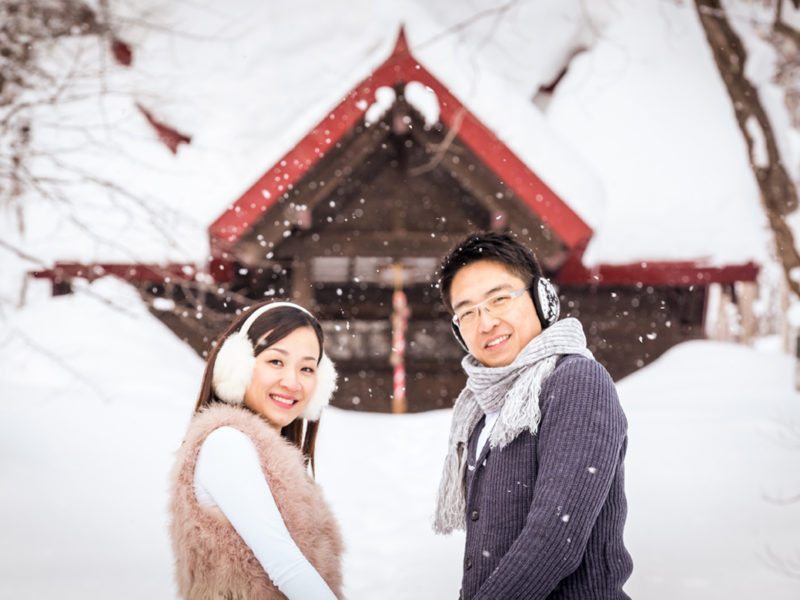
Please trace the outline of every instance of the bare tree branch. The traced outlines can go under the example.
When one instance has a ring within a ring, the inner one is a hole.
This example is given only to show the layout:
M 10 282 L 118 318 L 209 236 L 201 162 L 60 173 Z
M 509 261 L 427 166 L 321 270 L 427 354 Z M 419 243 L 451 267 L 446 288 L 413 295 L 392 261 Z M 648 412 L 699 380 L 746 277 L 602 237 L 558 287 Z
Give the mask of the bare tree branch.
M 767 546 L 760 558 L 765 565 L 778 572 L 788 577 L 800 580 L 800 556 L 791 557 L 787 558 L 776 553 L 771 547 Z
M 729 22 L 719 0 L 695 0 L 698 14 L 719 71 L 732 102 L 736 119 L 747 145 L 751 165 L 761 192 L 761 198 L 768 222 L 773 234 L 776 251 L 783 268 L 786 281 L 795 296 L 800 297 L 800 283 L 791 275 L 800 272 L 800 258 L 792 231 L 784 217 L 798 207 L 798 196 L 796 187 L 783 164 L 772 126 L 755 88 L 745 75 L 746 49 Z M 753 139 L 760 130 L 759 139 Z
M 416 46 L 416 49 L 421 50 L 428 46 L 433 44 L 450 35 L 457 34 L 467 29 L 476 23 L 487 18 L 492 18 L 496 19 L 501 15 L 509 11 L 520 0 L 510 0 L 505 3 L 494 7 L 482 10 L 459 22 L 447 28 Z M 496 23 L 493 27 L 496 27 Z
M 0 247 L 14 254 L 21 259 L 32 263 L 41 268 L 46 268 L 46 264 L 38 258 L 11 244 L 1 239 L 0 240 Z
M 12 329 L 11 334 L 23 342 L 33 350 L 50 360 L 54 364 L 61 369 L 66 372 L 88 388 L 100 398 L 104 402 L 108 402 L 112 399 L 102 389 L 95 384 L 91 378 L 86 376 L 73 367 L 60 356 L 50 350 L 46 347 L 34 341 L 28 336 L 18 329 Z
M 795 44 L 796 48 L 800 49 L 800 32 L 787 24 L 783 20 L 783 0 L 777 0 L 776 4 L 775 19 L 773 23 L 773 30 L 793 40 Z
M 427 173 L 433 170 L 441 163 L 459 132 L 466 114 L 466 110 L 462 105 L 458 110 L 454 118 L 452 127 L 448 130 L 444 140 L 437 144 L 432 148 L 433 154 L 429 160 L 425 163 L 409 170 L 409 175 L 416 176 Z

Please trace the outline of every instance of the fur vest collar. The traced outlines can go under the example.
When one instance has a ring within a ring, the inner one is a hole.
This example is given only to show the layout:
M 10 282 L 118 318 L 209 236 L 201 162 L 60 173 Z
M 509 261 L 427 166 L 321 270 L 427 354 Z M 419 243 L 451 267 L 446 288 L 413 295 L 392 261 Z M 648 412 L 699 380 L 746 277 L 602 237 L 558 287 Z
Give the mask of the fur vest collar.
M 301 551 L 320 574 L 337 596 L 341 597 L 341 568 L 342 542 L 336 521 L 325 502 L 320 490 L 307 473 L 301 452 L 256 415 L 245 409 L 219 403 L 203 410 L 193 417 L 184 441 L 177 453 L 177 460 L 171 476 L 170 531 L 176 563 L 176 576 L 179 594 L 187 600 L 241 600 L 286 598 L 273 584 L 252 552 L 217 507 L 207 507 L 198 503 L 194 491 L 194 470 L 201 444 L 212 431 L 222 426 L 231 426 L 245 433 L 255 445 L 263 471 L 287 528 Z

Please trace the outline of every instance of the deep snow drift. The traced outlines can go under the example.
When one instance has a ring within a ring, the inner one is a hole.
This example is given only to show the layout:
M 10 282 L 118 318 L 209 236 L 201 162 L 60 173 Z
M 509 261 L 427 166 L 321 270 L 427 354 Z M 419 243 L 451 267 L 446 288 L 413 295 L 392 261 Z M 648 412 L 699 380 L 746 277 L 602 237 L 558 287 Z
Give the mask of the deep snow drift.
M 0 598 L 174 598 L 166 523 L 166 476 L 192 409 L 203 366 L 198 358 L 143 309 L 133 291 L 111 279 L 91 285 L 91 293 L 44 300 L 20 312 L 0 329 L 1 399 L 0 404 L 0 532 Z M 709 342 L 691 342 L 677 347 L 618 386 L 631 425 L 626 480 L 630 512 L 625 535 L 636 565 L 626 590 L 634 597 L 659 600 L 756 598 L 787 599 L 800 597 L 800 581 L 780 572 L 781 560 L 790 561 L 800 550 L 800 503 L 776 503 L 800 492 L 800 397 L 793 389 L 793 360 L 780 353 Z M 358 414 L 332 409 L 325 414 L 319 442 L 319 480 L 339 519 L 346 539 L 345 577 L 348 599 L 455 598 L 458 592 L 463 536 L 436 537 L 430 528 L 435 492 L 446 443 L 450 411 L 401 416 Z

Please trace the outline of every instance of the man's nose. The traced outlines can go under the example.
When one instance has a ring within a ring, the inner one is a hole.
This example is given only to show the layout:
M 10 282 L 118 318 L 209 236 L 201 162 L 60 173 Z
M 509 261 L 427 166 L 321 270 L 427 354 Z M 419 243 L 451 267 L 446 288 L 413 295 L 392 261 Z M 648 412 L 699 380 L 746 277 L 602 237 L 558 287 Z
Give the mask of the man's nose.
M 481 332 L 490 331 L 497 323 L 499 321 L 484 308 L 480 308 L 478 313 L 479 323 L 479 328 Z

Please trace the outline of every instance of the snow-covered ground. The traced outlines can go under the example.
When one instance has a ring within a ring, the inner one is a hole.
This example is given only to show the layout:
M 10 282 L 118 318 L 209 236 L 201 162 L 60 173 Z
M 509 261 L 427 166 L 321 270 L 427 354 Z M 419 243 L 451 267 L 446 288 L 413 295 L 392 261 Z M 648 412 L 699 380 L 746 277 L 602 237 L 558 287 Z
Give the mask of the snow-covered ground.
M 166 478 L 174 450 L 179 445 L 195 399 L 203 365 L 192 352 L 143 309 L 130 289 L 112 280 L 100 280 L 85 294 L 39 300 L 2 324 L 0 331 L 0 457 L 0 598 L 174 598 L 171 557 L 166 529 Z M 626 481 L 630 509 L 626 537 L 636 565 L 626 590 L 634 597 L 651 600 L 768 598 L 775 600 L 800 598 L 800 579 L 781 573 L 781 564 L 797 559 L 800 548 L 800 502 L 782 504 L 776 501 L 800 494 L 800 396 L 793 388 L 793 359 L 769 348 L 759 350 L 710 342 L 692 342 L 677 347 L 618 386 L 631 425 Z M 339 519 L 346 539 L 345 577 L 348 599 L 455 598 L 458 592 L 463 536 L 437 537 L 429 530 L 435 491 L 446 442 L 449 410 L 405 416 L 359 414 L 330 409 L 325 416 L 319 442 L 319 480 Z
M 618 387 L 629 419 L 630 442 L 626 473 L 630 504 L 627 537 L 635 562 L 635 572 L 628 589 L 635 598 L 754 598 L 787 599 L 800 597 L 800 579 L 791 579 L 777 572 L 780 561 L 794 562 L 795 577 L 799 576 L 797 558 L 800 551 L 800 500 L 786 506 L 774 502 L 800 494 L 800 395 L 794 391 L 794 362 L 787 355 L 727 344 L 702 341 L 680 345 L 646 368 L 622 381 Z

